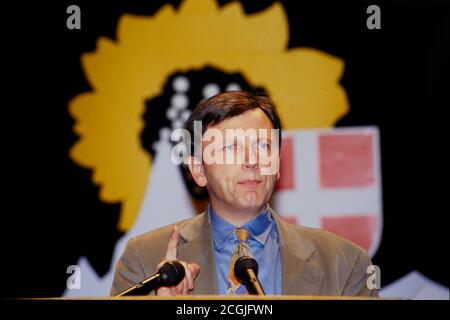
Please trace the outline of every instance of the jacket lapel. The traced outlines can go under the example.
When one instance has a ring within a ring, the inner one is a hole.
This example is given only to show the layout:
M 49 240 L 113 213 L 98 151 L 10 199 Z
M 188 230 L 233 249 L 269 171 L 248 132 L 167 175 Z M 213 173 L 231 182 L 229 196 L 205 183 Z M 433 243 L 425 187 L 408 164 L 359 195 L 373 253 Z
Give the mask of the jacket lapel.
M 193 219 L 185 222 L 184 224 L 180 225 L 180 235 L 182 239 L 178 249 L 178 258 L 185 261 L 198 263 L 200 267 L 200 271 L 195 281 L 192 293 L 196 295 L 207 294 L 218 294 L 218 290 L 216 276 L 216 270 L 213 247 L 211 229 L 211 224 L 209 214 L 203 212 Z
M 285 222 L 271 209 L 272 215 L 277 223 L 280 240 L 280 247 L 282 270 L 282 295 L 319 295 L 324 273 L 322 270 L 308 262 L 309 258 L 312 256 L 316 249 L 315 247 L 294 230 L 292 226 Z

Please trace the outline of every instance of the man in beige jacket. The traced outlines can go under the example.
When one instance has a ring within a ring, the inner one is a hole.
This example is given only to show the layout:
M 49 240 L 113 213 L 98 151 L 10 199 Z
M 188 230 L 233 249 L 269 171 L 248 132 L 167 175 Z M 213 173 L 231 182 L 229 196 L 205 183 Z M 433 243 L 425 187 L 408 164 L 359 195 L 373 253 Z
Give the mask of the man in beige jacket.
M 242 91 L 229 91 L 212 97 L 200 103 L 186 123 L 186 130 L 193 139 L 187 140 L 194 149 L 194 156 L 189 157 L 189 168 L 195 182 L 208 190 L 210 204 L 206 211 L 191 219 L 185 220 L 150 232 L 130 240 L 117 266 L 111 292 L 114 295 L 151 276 L 165 261 L 177 259 L 184 265 L 186 276 L 177 286 L 159 288 L 155 293 L 159 295 L 217 294 L 245 294 L 245 288 L 228 272 L 232 267 L 232 256 L 236 246 L 236 229 L 246 229 L 250 237 L 246 243 L 249 251 L 258 263 L 260 280 L 267 294 L 280 295 L 377 296 L 377 290 L 368 288 L 368 268 L 371 264 L 370 258 L 364 250 L 351 242 L 329 232 L 298 226 L 285 222 L 267 205 L 279 176 L 279 153 L 281 141 L 281 125 L 273 103 L 268 97 L 255 95 Z M 201 121 L 201 132 L 196 132 L 196 121 Z M 195 141 L 197 136 L 201 136 L 201 142 Z M 235 134 L 228 140 L 230 132 Z

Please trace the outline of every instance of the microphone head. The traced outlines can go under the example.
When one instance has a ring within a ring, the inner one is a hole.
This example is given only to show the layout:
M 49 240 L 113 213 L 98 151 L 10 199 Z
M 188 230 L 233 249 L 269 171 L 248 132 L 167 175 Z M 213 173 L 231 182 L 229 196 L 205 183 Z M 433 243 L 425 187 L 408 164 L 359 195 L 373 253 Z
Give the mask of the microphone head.
M 242 256 L 236 260 L 234 267 L 234 273 L 238 280 L 245 283 L 249 280 L 249 276 L 247 272 L 245 271 L 248 269 L 252 269 L 256 276 L 258 275 L 258 265 L 255 259 L 252 258 L 248 256 Z
M 182 281 L 185 276 L 185 270 L 182 264 L 175 260 L 173 261 L 169 261 L 165 263 L 159 268 L 158 273 L 160 274 L 161 278 L 161 286 L 173 286 L 177 285 Z

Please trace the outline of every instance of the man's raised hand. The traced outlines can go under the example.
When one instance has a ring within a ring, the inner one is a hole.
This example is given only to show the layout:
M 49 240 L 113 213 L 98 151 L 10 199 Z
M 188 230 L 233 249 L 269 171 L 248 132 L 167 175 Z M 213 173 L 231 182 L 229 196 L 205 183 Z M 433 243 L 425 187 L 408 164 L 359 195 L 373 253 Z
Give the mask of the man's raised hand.
M 200 270 L 200 266 L 196 263 L 188 263 L 184 261 L 178 261 L 183 265 L 185 269 L 185 277 L 178 285 L 170 287 L 160 287 L 156 292 L 157 295 L 163 296 L 188 295 L 194 288 L 194 281 Z M 177 248 L 179 240 L 179 233 L 178 226 L 175 226 L 172 233 L 166 252 L 164 260 L 158 264 L 157 269 L 159 269 L 165 262 L 170 261 L 177 260 Z

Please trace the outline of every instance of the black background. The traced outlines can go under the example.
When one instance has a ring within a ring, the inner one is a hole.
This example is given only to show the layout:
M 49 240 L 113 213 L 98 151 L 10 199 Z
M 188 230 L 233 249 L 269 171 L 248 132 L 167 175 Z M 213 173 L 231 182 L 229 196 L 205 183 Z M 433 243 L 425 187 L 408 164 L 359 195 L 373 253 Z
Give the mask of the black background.
M 166 2 L 162 1 L 62 1 L 24 5 L 2 12 L 7 18 L 6 37 L 7 45 L 2 49 L 8 56 L 4 67 L 8 71 L 3 120 L 4 136 L 8 150 L 4 170 L 7 177 L 3 211 L 3 223 L 2 295 L 10 297 L 60 296 L 64 290 L 67 278 L 66 267 L 77 263 L 79 256 L 86 255 L 99 274 L 107 273 L 115 241 L 122 235 L 115 229 L 121 204 L 107 205 L 98 201 L 98 187 L 91 184 L 90 171 L 79 167 L 69 159 L 67 152 L 77 139 L 71 128 L 73 121 L 67 111 L 67 102 L 81 92 L 90 90 L 80 65 L 80 54 L 95 50 L 96 40 L 101 36 L 114 39 L 117 20 L 122 13 L 152 15 Z M 338 121 L 335 126 L 377 125 L 380 129 L 382 162 L 384 227 L 381 245 L 373 260 L 382 270 L 382 287 L 415 269 L 448 288 L 446 243 L 448 210 L 445 195 L 448 180 L 444 175 L 447 167 L 443 160 L 448 144 L 443 142 L 446 125 L 443 115 L 449 106 L 450 17 L 448 1 L 282 1 L 289 18 L 290 30 L 289 47 L 313 47 L 345 59 L 345 71 L 341 81 L 349 98 L 351 112 Z M 82 30 L 67 30 L 66 25 L 66 7 L 72 4 L 80 5 Z M 381 9 L 381 30 L 367 30 L 366 25 L 366 7 L 377 3 Z M 242 1 L 247 14 L 268 8 L 273 1 Z M 177 8 L 181 1 L 174 1 Z M 218 1 L 222 5 L 230 1 Z

